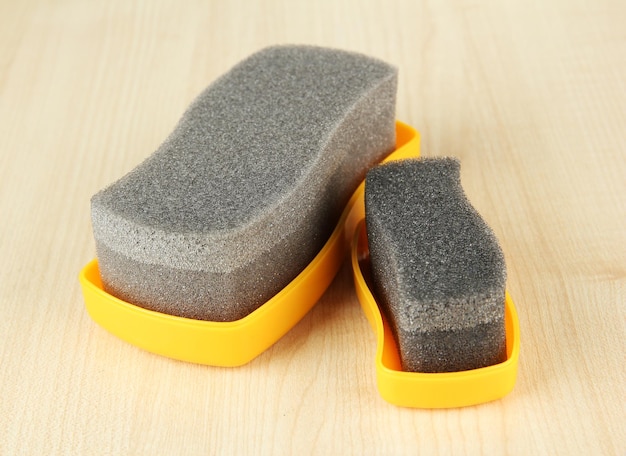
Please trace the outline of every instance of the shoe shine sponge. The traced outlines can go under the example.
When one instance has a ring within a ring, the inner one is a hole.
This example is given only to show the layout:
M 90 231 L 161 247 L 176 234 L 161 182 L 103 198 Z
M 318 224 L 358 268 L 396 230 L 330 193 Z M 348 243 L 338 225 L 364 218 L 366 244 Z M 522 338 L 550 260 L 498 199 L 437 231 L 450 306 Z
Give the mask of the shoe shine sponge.
M 460 163 L 453 158 L 396 161 L 376 167 L 368 173 L 365 186 L 365 212 L 374 292 L 396 338 L 403 371 L 434 373 L 464 371 L 493 365 L 506 361 L 505 319 L 505 292 L 506 270 L 504 258 L 495 235 L 467 200 L 460 183 Z
M 104 291 L 127 302 L 165 314 L 210 321 L 233 321 L 245 317 L 281 290 L 308 265 L 327 240 L 350 197 L 369 169 L 395 148 L 395 119 L 396 69 L 383 62 L 359 54 L 307 46 L 282 46 L 267 48 L 247 58 L 209 86 L 190 106 L 174 130 L 162 145 L 137 168 L 92 197 L 92 223 Z

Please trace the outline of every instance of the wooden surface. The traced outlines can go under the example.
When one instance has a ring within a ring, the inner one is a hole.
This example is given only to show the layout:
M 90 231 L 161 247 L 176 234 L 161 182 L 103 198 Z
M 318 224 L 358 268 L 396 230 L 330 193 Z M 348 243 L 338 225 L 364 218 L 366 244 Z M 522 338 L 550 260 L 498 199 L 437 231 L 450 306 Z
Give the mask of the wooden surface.
M 522 454 L 625 454 L 626 213 L 626 4 L 622 1 L 331 1 L 72 1 L 0 0 L 0 454 Z M 424 156 L 453 155 L 462 159 L 462 180 L 468 196 L 498 234 L 508 262 L 508 286 L 520 313 L 522 344 L 518 382 L 512 394 L 499 401 L 470 408 L 438 411 L 402 409 L 387 404 L 378 396 L 374 374 L 375 339 L 356 300 L 347 263 L 314 311 L 272 348 L 243 368 L 227 369 L 185 364 L 146 353 L 111 336 L 91 321 L 85 310 L 77 278 L 78 270 L 95 255 L 89 215 L 89 196 L 146 158 L 164 139 L 194 96 L 238 61 L 262 47 L 277 43 L 308 43 L 361 51 L 398 65 L 400 72 L 397 117 L 422 131 Z

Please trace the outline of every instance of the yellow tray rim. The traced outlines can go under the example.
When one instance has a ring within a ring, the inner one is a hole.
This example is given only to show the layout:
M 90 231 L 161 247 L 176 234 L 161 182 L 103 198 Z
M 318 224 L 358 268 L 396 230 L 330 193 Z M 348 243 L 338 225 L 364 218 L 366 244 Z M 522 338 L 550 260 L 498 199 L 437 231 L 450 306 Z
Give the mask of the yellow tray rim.
M 368 255 L 364 219 L 357 224 L 351 247 L 351 261 L 356 292 L 361 306 L 377 337 L 377 346 L 375 361 L 378 388 L 381 396 L 387 401 L 398 406 L 417 408 L 449 408 L 469 406 L 496 400 L 511 392 L 516 382 L 520 345 L 520 327 L 516 309 L 510 294 L 506 292 L 505 305 L 505 317 L 507 358 L 504 362 L 491 366 L 467 371 L 444 373 L 419 373 L 402 371 L 394 337 L 363 275 L 363 261 Z
M 91 261 L 78 273 L 87 311 L 93 320 L 115 336 L 147 351 L 178 360 L 208 365 L 230 367 L 246 364 L 265 351 L 301 320 L 316 303 L 333 280 L 341 265 L 359 217 L 363 212 L 363 182 L 352 196 L 330 238 L 312 262 L 286 287 L 260 307 L 242 319 L 230 322 L 218 322 L 189 319 L 149 310 L 124 301 L 106 292 L 102 286 L 97 259 Z M 419 155 L 419 133 L 409 125 L 396 121 L 396 150 L 385 159 Z

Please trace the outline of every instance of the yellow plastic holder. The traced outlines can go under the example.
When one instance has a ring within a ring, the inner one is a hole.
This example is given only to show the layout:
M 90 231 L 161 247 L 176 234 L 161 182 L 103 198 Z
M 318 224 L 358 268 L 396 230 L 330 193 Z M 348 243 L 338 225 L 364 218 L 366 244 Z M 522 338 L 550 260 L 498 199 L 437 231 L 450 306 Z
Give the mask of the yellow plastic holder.
M 152 311 L 126 302 L 106 292 L 103 288 L 97 261 L 93 260 L 82 269 L 79 276 L 87 311 L 94 321 L 115 336 L 147 351 L 178 360 L 208 365 L 233 367 L 246 364 L 266 350 L 301 320 L 316 303 L 330 284 L 338 271 L 347 251 L 359 214 L 363 214 L 363 183 L 352 196 L 330 238 L 314 259 L 298 276 L 276 295 L 244 318 L 230 322 L 216 322 L 190 319 Z M 419 134 L 407 124 L 396 122 L 396 150 L 390 156 L 401 157 L 419 154 Z
M 520 347 L 520 332 L 517 314 L 513 301 L 507 291 L 505 299 L 505 324 L 507 359 L 499 364 L 472 370 L 446 373 L 419 373 L 402 371 L 399 354 L 393 334 L 368 285 L 369 271 L 369 254 L 364 222 L 360 221 L 354 233 L 351 249 L 351 260 L 356 293 L 365 314 L 377 337 L 377 347 L 375 359 L 377 383 L 380 395 L 389 403 L 399 406 L 417 408 L 449 408 L 469 406 L 491 401 L 501 398 L 511 392 L 515 384 Z

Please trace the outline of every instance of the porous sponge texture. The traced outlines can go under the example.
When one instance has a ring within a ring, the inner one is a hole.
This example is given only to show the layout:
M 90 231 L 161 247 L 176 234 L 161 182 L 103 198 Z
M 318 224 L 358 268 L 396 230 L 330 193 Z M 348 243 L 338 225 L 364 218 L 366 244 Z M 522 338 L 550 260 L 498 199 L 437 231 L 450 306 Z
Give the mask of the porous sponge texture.
M 506 354 L 504 315 L 506 268 L 503 253 L 493 232 L 467 199 L 460 183 L 460 162 L 452 158 L 423 158 L 388 163 L 374 168 L 367 174 L 365 190 L 366 223 L 375 295 L 396 336 L 403 370 L 418 372 L 452 372 L 484 367 L 504 361 Z
M 166 141 L 143 164 L 92 197 L 92 223 L 104 289 L 123 300 L 160 312 L 202 320 L 233 321 L 248 315 L 288 284 L 310 262 L 326 241 L 351 194 L 370 167 L 395 148 L 395 103 L 397 69 L 377 59 L 344 51 L 308 46 L 274 46 L 257 52 L 231 69 L 196 98 Z

